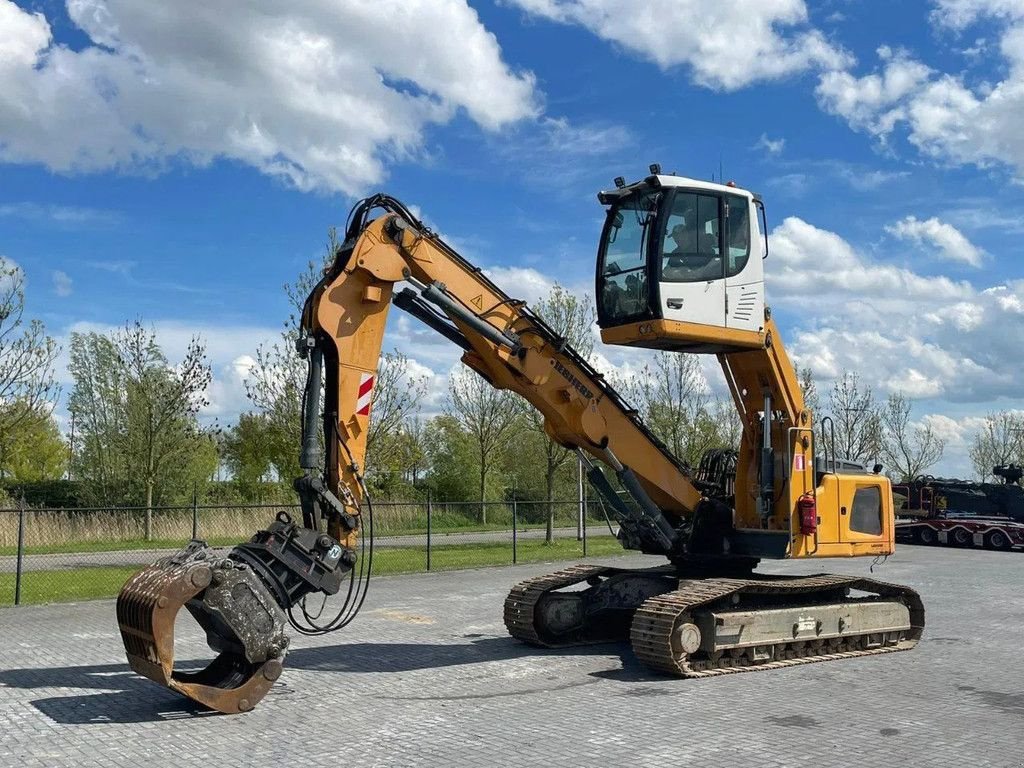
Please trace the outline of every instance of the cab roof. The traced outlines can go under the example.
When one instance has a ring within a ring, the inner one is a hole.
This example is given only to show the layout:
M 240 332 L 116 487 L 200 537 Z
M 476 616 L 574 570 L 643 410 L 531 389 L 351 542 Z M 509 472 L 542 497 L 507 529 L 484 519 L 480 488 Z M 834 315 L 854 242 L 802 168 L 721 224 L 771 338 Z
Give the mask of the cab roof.
M 701 190 L 719 193 L 741 195 L 753 200 L 760 200 L 759 196 L 749 191 L 733 185 L 717 183 L 669 174 L 659 174 L 649 176 L 640 181 L 610 190 L 598 192 L 598 199 L 604 205 L 608 205 L 620 198 L 635 192 L 677 187 Z

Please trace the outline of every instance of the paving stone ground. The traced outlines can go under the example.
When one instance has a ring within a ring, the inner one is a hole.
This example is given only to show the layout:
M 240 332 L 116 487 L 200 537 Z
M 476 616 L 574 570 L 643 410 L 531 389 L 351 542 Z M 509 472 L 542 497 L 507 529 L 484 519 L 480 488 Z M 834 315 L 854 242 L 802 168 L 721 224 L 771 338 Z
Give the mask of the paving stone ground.
M 927 633 L 915 651 L 699 680 L 679 680 L 651 674 L 632 659 L 628 645 L 606 645 L 564 652 L 532 649 L 507 638 L 501 622 L 501 602 L 513 582 L 560 567 L 547 565 L 376 578 L 362 615 L 345 631 L 319 639 L 295 638 L 284 676 L 255 711 L 238 717 L 209 714 L 128 671 L 116 629 L 112 601 L 0 609 L 0 766 L 320 766 L 1024 766 L 1024 671 L 1020 662 L 1024 625 L 1024 554 L 907 547 L 875 571 L 874 578 L 911 585 L 921 592 L 927 609 Z M 775 563 L 762 570 L 808 574 L 828 571 L 868 575 L 868 562 Z M 191 630 L 179 639 L 178 658 L 204 658 L 205 643 Z M 617 565 L 657 563 L 632 556 L 607 560 Z

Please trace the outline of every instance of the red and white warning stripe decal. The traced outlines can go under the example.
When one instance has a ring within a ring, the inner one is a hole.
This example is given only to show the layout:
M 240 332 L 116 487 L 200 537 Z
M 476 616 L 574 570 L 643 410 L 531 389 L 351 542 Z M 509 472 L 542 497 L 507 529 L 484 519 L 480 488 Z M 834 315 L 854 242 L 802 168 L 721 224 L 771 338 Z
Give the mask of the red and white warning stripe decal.
M 360 379 L 356 409 L 356 415 L 368 416 L 370 412 L 372 391 L 375 379 L 374 374 L 362 373 Z

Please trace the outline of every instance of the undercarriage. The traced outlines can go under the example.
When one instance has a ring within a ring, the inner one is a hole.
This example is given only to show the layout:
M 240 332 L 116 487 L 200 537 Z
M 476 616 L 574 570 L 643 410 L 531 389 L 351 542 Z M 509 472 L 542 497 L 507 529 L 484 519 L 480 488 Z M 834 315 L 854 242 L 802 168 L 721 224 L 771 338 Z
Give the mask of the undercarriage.
M 511 590 L 504 604 L 504 623 L 512 636 L 536 646 L 557 647 L 629 640 L 638 659 L 653 669 L 680 677 L 695 677 L 779 667 L 796 664 L 906 650 L 916 646 L 924 627 L 924 607 L 915 590 L 870 579 L 832 575 L 806 577 L 751 575 L 745 577 L 691 578 L 674 566 L 634 570 L 595 566 L 577 566 L 522 582 Z

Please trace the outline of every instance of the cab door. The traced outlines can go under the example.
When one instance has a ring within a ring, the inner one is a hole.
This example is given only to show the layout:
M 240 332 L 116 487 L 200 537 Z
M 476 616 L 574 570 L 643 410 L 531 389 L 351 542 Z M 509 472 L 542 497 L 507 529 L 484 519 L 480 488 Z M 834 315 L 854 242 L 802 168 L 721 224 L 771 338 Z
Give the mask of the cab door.
M 763 326 L 764 314 L 764 288 L 762 254 L 754 251 L 758 244 L 762 242 L 752 201 L 742 195 L 725 195 L 723 199 L 725 232 L 724 236 L 726 309 L 726 327 L 757 331 Z
M 722 200 L 718 195 L 681 189 L 676 190 L 665 212 L 662 241 L 656 257 L 658 261 L 660 310 L 664 319 L 721 327 L 726 325 L 726 289 L 722 251 Z

